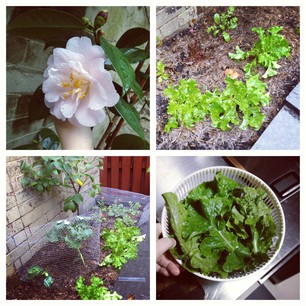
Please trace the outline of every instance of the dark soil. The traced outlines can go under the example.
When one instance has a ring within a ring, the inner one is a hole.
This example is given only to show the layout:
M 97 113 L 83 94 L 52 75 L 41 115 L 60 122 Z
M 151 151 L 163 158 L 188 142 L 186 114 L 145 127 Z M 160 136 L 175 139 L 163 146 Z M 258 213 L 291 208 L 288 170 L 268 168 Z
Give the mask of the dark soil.
M 17 274 L 7 278 L 7 286 L 6 299 L 11 300 L 81 300 L 75 288 L 75 283 L 79 276 L 83 276 L 87 285 L 91 284 L 90 280 L 92 276 L 96 276 L 102 279 L 104 283 L 103 285 L 111 291 L 119 275 L 120 271 L 112 267 L 98 266 L 111 251 L 103 251 L 103 239 L 100 237 L 100 245 L 95 247 L 86 245 L 82 246 L 81 251 L 85 259 L 86 267 L 82 264 L 76 250 L 69 249 L 62 243 L 58 243 L 53 250 L 55 259 L 57 257 L 56 263 L 50 261 L 49 265 L 43 268 L 54 278 L 54 282 L 50 288 L 46 288 L 43 284 L 44 277 L 38 278 L 33 281 L 26 281 Z M 39 261 L 46 256 L 50 257 L 50 246 L 47 245 L 42 248 L 28 261 L 24 267 L 25 271 L 32 265 L 39 265 Z M 98 233 L 93 233 L 100 235 L 104 228 L 113 229 L 116 218 L 110 217 L 105 213 L 100 216 L 106 219 L 101 224 L 101 231 Z M 95 248 L 102 249 L 98 257 L 93 253 Z M 136 221 L 139 217 L 139 215 L 131 217 Z M 71 261 L 66 259 L 71 257 Z M 61 256 L 65 255 L 63 260 Z
M 258 35 L 250 29 L 256 27 L 269 28 L 276 25 L 284 27 L 281 33 L 288 41 L 291 46 L 290 59 L 283 58 L 278 62 L 280 66 L 277 75 L 264 81 L 271 96 L 270 105 L 262 109 L 267 118 L 259 131 L 250 128 L 244 131 L 237 126 L 225 132 L 211 126 L 210 118 L 206 117 L 204 121 L 197 124 L 192 128 L 180 127 L 168 133 L 163 131 L 168 119 L 167 111 L 167 100 L 163 93 L 169 82 L 157 83 L 157 99 L 156 103 L 157 119 L 157 149 L 163 150 L 168 149 L 192 150 L 197 149 L 207 150 L 216 149 L 250 149 L 284 104 L 286 97 L 299 82 L 300 78 L 300 37 L 298 33 L 300 19 L 299 7 L 236 7 L 234 15 L 238 18 L 238 28 L 228 31 L 232 40 L 227 44 L 220 35 L 214 37 L 206 32 L 207 28 L 213 24 L 213 17 L 216 12 L 220 13 L 227 10 L 227 7 L 203 7 L 204 15 L 200 20 L 196 21 L 187 29 L 164 41 L 161 46 L 157 46 L 157 61 L 162 60 L 166 67 L 165 72 L 170 75 L 171 82 L 176 85 L 183 78 L 192 78 L 199 84 L 199 88 L 205 87 L 212 92 L 216 86 L 222 91 L 225 86 L 225 69 L 233 69 L 240 74 L 244 80 L 244 73 L 243 68 L 247 61 L 235 62 L 228 57 L 228 52 L 234 52 L 237 45 L 244 51 L 249 51 L 258 39 Z M 264 68 L 259 68 L 260 76 L 265 72 Z

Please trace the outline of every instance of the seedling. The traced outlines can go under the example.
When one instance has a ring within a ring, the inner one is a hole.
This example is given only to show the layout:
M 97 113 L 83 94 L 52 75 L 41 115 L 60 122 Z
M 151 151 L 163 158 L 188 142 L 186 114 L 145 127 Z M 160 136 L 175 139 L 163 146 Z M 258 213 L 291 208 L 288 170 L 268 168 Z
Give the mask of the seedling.
M 231 30 L 236 28 L 238 25 L 238 18 L 236 17 L 231 17 L 234 13 L 235 9 L 233 6 L 230 6 L 227 12 L 221 14 L 221 17 L 219 13 L 214 14 L 214 19 L 215 25 L 212 26 L 207 29 L 207 33 L 211 33 L 214 35 L 212 36 L 217 36 L 219 32 L 222 32 L 222 35 L 225 41 L 228 42 L 230 41 L 230 36 L 227 32 L 227 30 Z
M 158 82 L 160 83 L 164 81 L 169 79 L 169 75 L 165 73 L 165 67 L 164 63 L 160 60 L 161 61 L 158 61 L 156 66 L 157 68 L 156 76 L 158 77 Z
M 76 249 L 85 267 L 85 262 L 82 254 L 80 250 L 83 242 L 93 236 L 93 230 L 88 224 L 85 218 L 77 217 L 77 221 L 73 223 L 67 220 L 57 222 L 54 227 L 46 236 L 47 240 L 52 243 L 57 242 L 65 242 L 68 248 Z
M 118 218 L 122 218 L 123 222 L 128 226 L 134 225 L 135 221 L 130 217 L 132 216 L 136 216 L 139 212 L 141 205 L 139 202 L 134 203 L 130 201 L 129 200 L 128 207 L 120 203 L 115 202 L 112 205 L 106 206 L 103 200 L 100 200 L 98 204 L 101 210 L 101 211 L 105 212 L 109 215 L 107 216 Z
M 45 277 L 43 282 L 44 286 L 48 288 L 53 284 L 54 280 L 49 274 L 46 270 L 43 269 L 39 266 L 31 266 L 27 271 L 27 278 L 31 280 L 39 276 L 44 275 Z

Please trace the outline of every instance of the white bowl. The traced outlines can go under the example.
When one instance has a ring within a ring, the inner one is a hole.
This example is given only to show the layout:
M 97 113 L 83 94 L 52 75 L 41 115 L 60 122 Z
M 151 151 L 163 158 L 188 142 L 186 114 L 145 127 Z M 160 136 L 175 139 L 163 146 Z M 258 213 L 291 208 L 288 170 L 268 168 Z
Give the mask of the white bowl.
M 262 270 L 270 264 L 277 255 L 283 243 L 285 232 L 285 220 L 283 211 L 280 202 L 274 193 L 266 183 L 254 175 L 246 171 L 237 168 L 220 166 L 221 167 L 215 167 L 205 168 L 195 172 L 186 177 L 185 179 L 176 185 L 176 187 L 171 191 L 177 195 L 179 201 L 187 197 L 189 192 L 203 182 L 213 181 L 216 173 L 220 171 L 224 175 L 229 178 L 244 186 L 254 187 L 256 188 L 260 187 L 265 191 L 267 195 L 264 199 L 265 203 L 271 208 L 271 214 L 276 226 L 276 236 L 273 240 L 273 244 L 268 252 L 269 259 L 256 267 L 252 270 L 247 272 L 236 272 L 227 278 L 221 278 L 221 276 L 210 276 L 197 272 L 191 272 L 194 274 L 203 278 L 215 281 L 221 281 L 240 280 L 243 278 L 248 277 Z M 164 237 L 169 237 L 169 221 L 168 212 L 165 206 L 163 207 L 161 222 L 162 228 L 162 233 Z M 176 259 L 179 264 L 182 265 L 181 260 Z

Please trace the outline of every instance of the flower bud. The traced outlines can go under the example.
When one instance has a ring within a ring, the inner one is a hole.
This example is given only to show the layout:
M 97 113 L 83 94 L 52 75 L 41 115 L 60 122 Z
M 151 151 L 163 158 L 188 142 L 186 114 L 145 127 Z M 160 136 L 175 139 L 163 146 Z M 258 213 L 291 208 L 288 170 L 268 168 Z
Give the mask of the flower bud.
M 107 22 L 108 16 L 108 12 L 107 10 L 103 10 L 101 11 L 96 15 L 94 23 L 94 28 L 97 29 L 103 26 Z
M 80 186 L 82 187 L 83 186 L 83 182 L 79 179 L 77 177 L 76 181 L 79 185 Z
M 93 30 L 93 26 L 90 20 L 88 20 L 90 19 L 86 17 L 82 17 L 82 21 L 85 27 L 86 28 L 92 30 Z

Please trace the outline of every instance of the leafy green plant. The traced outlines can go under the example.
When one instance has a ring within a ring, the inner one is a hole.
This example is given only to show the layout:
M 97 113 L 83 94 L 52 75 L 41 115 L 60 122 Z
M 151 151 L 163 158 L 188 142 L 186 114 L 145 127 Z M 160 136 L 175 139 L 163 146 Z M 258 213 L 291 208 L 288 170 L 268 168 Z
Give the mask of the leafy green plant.
M 252 73 L 252 69 L 257 68 L 257 63 L 267 69 L 262 77 L 265 78 L 271 77 L 277 74 L 277 70 L 280 66 L 277 61 L 284 56 L 289 59 L 291 48 L 287 40 L 279 33 L 284 27 L 278 26 L 273 26 L 267 30 L 260 28 L 252 28 L 252 31 L 256 32 L 259 36 L 259 40 L 255 43 L 251 50 L 245 52 L 241 50 L 239 46 L 236 46 L 236 53 L 229 53 L 228 55 L 231 59 L 240 60 L 244 60 L 248 58 L 253 60 L 245 66 L 244 69 L 246 73 L 246 76 L 250 76 Z
M 141 235 L 139 228 L 135 226 L 126 226 L 120 218 L 118 218 L 115 224 L 114 229 L 110 230 L 104 228 L 101 235 L 104 240 L 104 250 L 111 250 L 110 254 L 106 256 L 100 266 L 109 266 L 111 265 L 120 270 L 127 261 L 127 259 L 137 259 L 138 244 L 145 239 L 145 235 Z
M 44 280 L 43 282 L 45 287 L 50 287 L 54 281 L 54 279 L 50 276 L 48 272 L 39 266 L 31 266 L 27 271 L 27 278 L 30 280 L 32 280 L 40 276 L 45 276 Z
M 245 129 L 249 126 L 255 129 L 260 129 L 265 117 L 261 111 L 260 106 L 264 106 L 268 105 L 270 98 L 269 93 L 266 93 L 266 84 L 259 80 L 259 75 L 252 76 L 244 82 L 239 80 L 233 79 L 229 76 L 225 79 L 226 87 L 221 93 L 217 88 L 212 92 L 207 90 L 203 95 L 200 91 L 196 82 L 191 79 L 186 80 L 182 79 L 177 86 L 168 86 L 164 92 L 169 101 L 167 112 L 170 116 L 164 130 L 168 132 L 180 125 L 185 126 L 189 128 L 193 127 L 195 123 L 204 120 L 205 116 L 210 116 L 212 122 L 212 126 L 220 129 L 224 131 L 229 129 L 234 125 L 240 124 L 240 129 Z
M 79 210 L 79 206 L 83 201 L 83 197 L 80 193 L 83 185 L 88 181 L 92 183 L 87 193 L 92 197 L 101 192 L 101 188 L 99 183 L 95 183 L 95 178 L 88 172 L 95 167 L 102 168 L 102 159 L 98 159 L 99 163 L 96 167 L 94 163 L 97 158 L 95 157 L 91 159 L 82 157 L 64 156 L 60 157 L 54 156 L 50 157 L 44 156 L 36 159 L 32 162 L 28 163 L 23 161 L 20 166 L 21 171 L 24 175 L 21 181 L 23 188 L 31 187 L 40 193 L 49 192 L 52 187 L 56 186 L 62 189 L 65 188 L 73 190 L 74 194 L 66 198 L 64 202 L 64 210 L 66 211 L 70 210 L 74 212 Z
M 230 36 L 227 32 L 227 30 L 231 30 L 236 28 L 238 25 L 238 18 L 236 17 L 231 17 L 234 13 L 235 9 L 233 6 L 230 6 L 227 12 L 220 15 L 219 13 L 215 13 L 214 18 L 215 25 L 212 26 L 207 29 L 207 33 L 211 33 L 214 35 L 212 36 L 217 36 L 219 32 L 222 32 L 222 35 L 225 41 L 228 42 L 230 41 Z
M 135 221 L 131 218 L 131 216 L 135 216 L 140 213 L 139 212 L 141 205 L 139 202 L 134 203 L 130 201 L 129 200 L 128 207 L 120 203 L 116 202 L 115 202 L 111 205 L 106 206 L 104 202 L 103 201 L 99 201 L 98 205 L 99 205 L 101 211 L 105 212 L 109 215 L 107 216 L 118 218 L 122 218 L 122 221 L 128 226 L 134 225 Z
M 268 260 L 268 252 L 273 244 L 273 239 L 276 234 L 276 226 L 271 215 L 271 208 L 263 201 L 267 195 L 262 188 L 254 188 L 241 185 L 218 172 L 215 176 L 214 181 L 204 182 L 189 192 L 186 198 L 179 202 L 176 195 L 170 192 L 163 194 L 170 217 L 171 226 L 179 246 L 173 253 L 175 257 L 181 259 L 188 270 L 200 272 L 209 275 L 219 274 L 223 279 L 230 274 L 237 271 L 245 272 L 250 271 L 255 267 L 264 263 Z
M 104 284 L 103 280 L 97 277 L 93 276 L 92 276 L 91 280 L 91 284 L 87 286 L 84 282 L 85 281 L 84 277 L 80 276 L 77 280 L 76 282 L 76 286 L 75 288 L 82 300 L 118 300 L 122 299 L 122 295 L 121 297 L 116 291 L 112 293 L 105 287 L 102 285 Z
M 51 230 L 46 234 L 46 238 L 49 242 L 53 243 L 58 242 L 65 242 L 68 248 L 76 249 L 85 267 L 85 262 L 82 254 L 80 250 L 84 241 L 88 239 L 93 236 L 93 231 L 91 227 L 86 219 L 82 217 L 77 217 L 77 220 L 73 223 L 67 220 L 62 220 L 57 222 Z
M 157 69 L 156 75 L 158 78 L 158 82 L 160 83 L 164 81 L 169 79 L 169 75 L 165 73 L 165 67 L 164 63 L 160 60 L 159 60 L 156 65 Z

